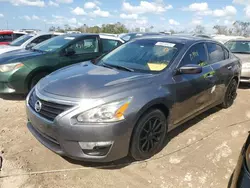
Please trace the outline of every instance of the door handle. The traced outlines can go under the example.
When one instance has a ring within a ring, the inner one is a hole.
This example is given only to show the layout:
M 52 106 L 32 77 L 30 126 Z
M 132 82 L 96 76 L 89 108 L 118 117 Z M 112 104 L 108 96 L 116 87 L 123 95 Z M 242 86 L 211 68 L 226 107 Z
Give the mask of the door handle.
M 215 76 L 211 74 L 210 74 L 209 74 L 205 77 L 207 78 L 211 78 Z
M 228 66 L 227 69 L 230 70 L 232 69 L 232 66 Z

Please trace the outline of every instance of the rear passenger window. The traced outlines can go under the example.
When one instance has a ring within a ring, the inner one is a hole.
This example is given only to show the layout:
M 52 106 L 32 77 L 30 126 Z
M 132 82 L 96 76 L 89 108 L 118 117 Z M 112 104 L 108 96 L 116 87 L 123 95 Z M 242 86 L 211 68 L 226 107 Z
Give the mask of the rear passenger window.
M 99 52 L 99 49 L 98 40 L 95 36 L 94 38 L 89 38 L 78 41 L 67 48 L 67 50 L 69 49 L 73 49 L 75 51 L 75 55 L 83 54 L 88 53 L 95 53 Z
M 214 63 L 222 61 L 225 59 L 224 55 L 224 51 L 222 47 L 221 46 L 214 43 L 207 43 L 207 47 L 210 61 L 210 63 Z
M 53 36 L 51 35 L 44 35 L 39 37 L 38 37 L 31 42 L 31 43 L 38 44 L 42 42 L 51 38 Z
M 203 43 L 199 43 L 201 44 L 197 44 L 190 48 L 183 59 L 181 63 L 181 67 L 182 66 L 189 64 L 193 64 L 203 66 L 207 65 L 207 56 L 204 45 Z
M 116 40 L 106 39 L 100 39 L 102 40 L 103 52 L 109 52 L 113 50 L 115 48 L 121 45 L 121 42 Z

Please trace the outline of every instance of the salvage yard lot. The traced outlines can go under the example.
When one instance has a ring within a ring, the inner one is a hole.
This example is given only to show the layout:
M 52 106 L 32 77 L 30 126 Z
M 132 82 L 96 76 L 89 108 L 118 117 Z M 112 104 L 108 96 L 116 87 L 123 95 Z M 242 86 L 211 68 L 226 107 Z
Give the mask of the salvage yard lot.
M 89 187 L 93 188 L 104 187 L 117 187 L 121 188 L 136 187 L 184 188 L 191 187 L 197 188 L 202 187 L 214 187 L 222 188 L 227 187 L 230 177 L 236 164 L 242 146 L 250 129 L 250 86 L 243 85 L 238 91 L 238 96 L 236 102 L 231 108 L 227 109 L 214 108 L 183 125 L 170 133 L 170 138 L 167 146 L 158 154 L 148 161 L 134 162 L 128 158 L 117 161 L 113 163 L 104 164 L 88 163 L 67 160 L 55 154 L 43 146 L 31 135 L 26 126 L 26 119 L 24 98 L 17 96 L 1 96 L 0 101 L 0 149 L 3 153 L 4 162 L 2 171 L 0 171 L 0 187 L 3 188 L 30 188 L 47 187 L 54 188 Z

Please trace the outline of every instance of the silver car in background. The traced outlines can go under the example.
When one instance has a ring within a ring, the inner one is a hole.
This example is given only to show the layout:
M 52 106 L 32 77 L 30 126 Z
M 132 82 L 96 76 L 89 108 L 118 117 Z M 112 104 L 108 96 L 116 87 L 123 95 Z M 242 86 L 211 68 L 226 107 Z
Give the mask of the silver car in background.
M 56 36 L 62 35 L 64 33 L 58 33 L 54 32 L 56 33 L 33 33 L 24 35 L 11 42 L 9 45 L 4 45 L 0 46 L 0 54 L 1 54 L 18 50 L 26 49 L 30 49 L 36 45 L 44 41 Z
M 244 39 L 239 39 L 231 40 L 225 43 L 225 47 L 226 46 L 230 49 L 232 53 L 238 57 L 242 62 L 242 69 L 240 81 L 243 82 L 250 83 L 250 39 L 246 39 L 248 38 Z

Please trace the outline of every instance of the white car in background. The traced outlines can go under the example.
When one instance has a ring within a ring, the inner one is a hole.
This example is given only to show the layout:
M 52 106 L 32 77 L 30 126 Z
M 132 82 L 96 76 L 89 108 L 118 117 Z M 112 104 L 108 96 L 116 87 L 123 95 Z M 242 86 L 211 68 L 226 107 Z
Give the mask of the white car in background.
M 231 40 L 238 39 L 243 39 L 246 37 L 238 36 L 233 36 L 219 35 L 213 35 L 212 38 L 224 44 L 229 41 Z
M 17 50 L 26 49 L 30 49 L 36 45 L 55 36 L 61 35 L 64 33 L 41 33 L 35 34 L 37 33 L 33 33 L 31 34 L 27 34 L 20 37 L 13 41 L 8 45 L 4 45 L 0 46 L 0 54 Z

